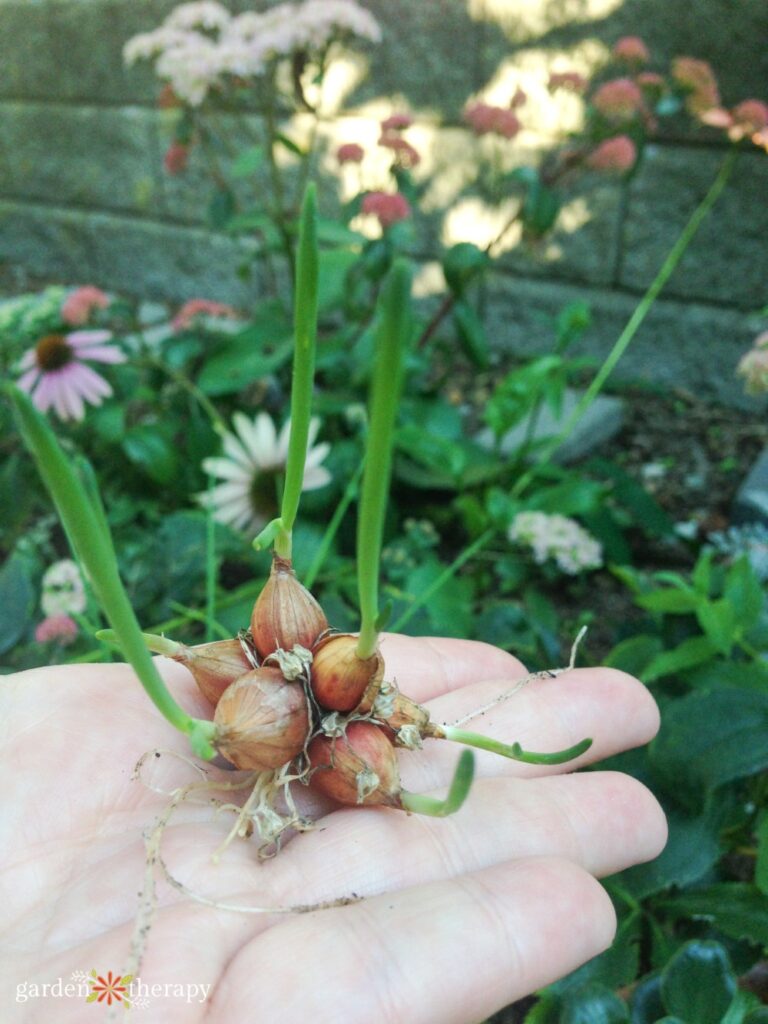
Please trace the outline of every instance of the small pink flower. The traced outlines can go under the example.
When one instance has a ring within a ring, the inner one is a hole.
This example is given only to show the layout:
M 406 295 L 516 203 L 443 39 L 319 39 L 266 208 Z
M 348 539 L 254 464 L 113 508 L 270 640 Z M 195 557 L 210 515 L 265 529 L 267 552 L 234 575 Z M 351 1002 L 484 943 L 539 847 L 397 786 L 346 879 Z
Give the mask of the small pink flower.
M 420 155 L 416 149 L 404 138 L 401 135 L 391 132 L 383 132 L 378 141 L 379 146 L 391 149 L 395 153 L 396 162 L 400 167 L 409 168 L 416 166 L 420 161 Z
M 717 82 L 711 67 L 707 62 L 690 57 L 685 56 L 675 58 L 672 64 L 672 77 L 686 92 L 686 107 L 692 115 L 699 117 L 712 108 L 720 106 L 720 96 Z
M 163 162 L 165 171 L 170 175 L 174 176 L 180 174 L 186 169 L 188 161 L 190 148 L 188 145 L 174 141 L 168 148 L 165 154 Z
M 356 143 L 346 143 L 339 146 L 336 152 L 336 159 L 340 165 L 347 163 L 359 163 L 363 160 L 365 153 L 363 147 Z
M 586 158 L 587 165 L 592 169 L 601 172 L 623 174 L 629 171 L 635 164 L 637 157 L 637 150 L 633 141 L 627 135 L 623 134 L 605 140 L 592 151 Z
M 574 71 L 567 71 L 563 72 L 552 72 L 549 77 L 548 84 L 549 91 L 553 92 L 561 88 L 579 94 L 583 94 L 586 90 L 588 83 L 587 79 L 579 73 Z
M 510 140 L 520 131 L 522 126 L 520 121 L 513 110 L 490 105 L 483 102 L 476 102 L 467 106 L 464 111 L 464 119 L 476 135 L 497 134 Z
M 750 394 L 758 394 L 768 391 L 768 331 L 764 331 L 755 338 L 752 348 L 742 357 L 737 366 L 736 373 L 745 378 L 745 390 Z
M 379 191 L 369 193 L 363 198 L 362 207 L 362 212 L 377 217 L 382 228 L 386 229 L 393 224 L 410 216 L 411 208 L 406 198 L 400 193 L 391 194 Z
M 57 614 L 46 618 L 37 625 L 34 636 L 36 641 L 41 644 L 55 641 L 63 645 L 67 645 L 73 642 L 78 634 L 78 625 L 72 618 L 64 614 Z
M 118 348 L 108 343 L 113 336 L 108 330 L 74 331 L 66 335 L 50 334 L 41 339 L 34 348 L 26 352 L 19 364 L 23 373 L 17 383 L 20 388 L 29 393 L 35 405 L 44 413 L 52 406 L 61 420 L 83 420 L 86 403 L 100 405 L 103 398 L 111 394 L 112 389 L 105 379 L 87 365 L 85 360 L 110 364 L 123 363 L 127 358 Z
M 650 54 L 646 45 L 640 37 L 636 36 L 624 36 L 617 41 L 613 48 L 613 56 L 617 59 L 633 65 L 641 65 L 647 63 L 650 58 Z
M 183 304 L 172 321 L 172 327 L 177 333 L 188 329 L 198 317 L 219 317 L 231 319 L 236 319 L 239 315 L 234 308 L 226 304 L 201 298 L 194 298 Z
M 768 105 L 756 99 L 746 99 L 731 110 L 732 124 L 729 131 L 729 137 L 734 141 L 738 141 L 746 137 L 752 138 L 753 136 L 762 132 L 768 127 Z
M 76 289 L 68 295 L 61 307 L 61 315 L 64 322 L 72 326 L 80 326 L 86 323 L 94 309 L 102 309 L 108 307 L 110 303 L 109 297 L 97 287 L 88 285 Z
M 409 127 L 413 124 L 413 120 L 408 114 L 396 113 L 381 121 L 381 128 L 383 133 L 403 130 Z
M 592 98 L 593 107 L 607 120 L 613 123 L 631 121 L 644 107 L 642 92 L 635 82 L 628 78 L 619 78 L 607 82 L 599 87 Z
M 639 87 L 644 90 L 654 93 L 661 93 L 665 86 L 665 81 L 662 75 L 655 72 L 646 71 L 638 74 L 635 80 Z

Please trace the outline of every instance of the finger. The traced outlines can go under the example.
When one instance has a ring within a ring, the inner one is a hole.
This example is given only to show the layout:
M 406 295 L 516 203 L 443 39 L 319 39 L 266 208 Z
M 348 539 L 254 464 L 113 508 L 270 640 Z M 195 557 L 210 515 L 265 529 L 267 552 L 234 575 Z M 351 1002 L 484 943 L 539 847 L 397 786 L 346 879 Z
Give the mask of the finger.
M 419 703 L 486 679 L 503 679 L 511 681 L 526 674 L 521 662 L 505 651 L 485 643 L 449 638 L 410 637 L 392 634 L 381 634 L 380 647 L 385 663 L 385 679 L 396 682 L 401 689 Z
M 616 919 L 608 896 L 586 871 L 565 860 L 536 858 L 503 864 L 456 879 L 387 894 L 353 906 L 319 912 L 280 924 L 248 943 L 231 962 L 211 998 L 211 1019 L 242 1019 L 246 1007 L 259 1006 L 259 1016 L 278 1024 L 310 1019 L 320 1024 L 428 1024 L 469 1024 L 563 975 L 608 947 L 614 933 Z M 348 996 L 342 1010 L 335 995 L 340 993 Z
M 524 750 L 545 753 L 567 749 L 585 738 L 592 738 L 593 745 L 576 760 L 553 766 L 530 765 L 503 758 L 490 752 L 476 750 L 477 775 L 511 774 L 522 777 L 563 773 L 649 742 L 659 729 L 658 707 L 646 687 L 636 679 L 618 670 L 600 668 L 571 670 L 552 678 L 535 680 L 484 714 L 464 723 L 461 728 L 493 737 L 507 744 L 519 742 Z M 444 740 L 427 740 L 422 750 L 401 755 L 401 774 L 405 788 L 415 791 L 438 789 L 450 781 L 460 746 Z M 508 690 L 506 683 L 488 682 L 445 695 L 427 704 L 433 721 L 450 723 Z

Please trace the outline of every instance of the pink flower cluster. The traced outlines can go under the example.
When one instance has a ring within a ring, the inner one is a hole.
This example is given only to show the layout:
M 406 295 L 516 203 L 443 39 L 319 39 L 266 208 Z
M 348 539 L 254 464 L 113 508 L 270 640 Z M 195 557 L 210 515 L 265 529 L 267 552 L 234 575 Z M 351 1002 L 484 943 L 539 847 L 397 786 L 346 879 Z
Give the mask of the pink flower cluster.
M 675 59 L 672 64 L 672 78 L 686 93 L 686 109 L 694 116 L 699 117 L 707 111 L 720 106 L 720 95 L 716 79 L 711 67 L 706 61 L 686 56 L 682 56 Z
M 82 326 L 87 322 L 94 310 L 107 308 L 110 304 L 109 296 L 100 289 L 94 286 L 88 285 L 76 289 L 69 294 L 61 306 L 61 316 L 63 321 L 70 326 Z
M 597 89 L 592 98 L 592 103 L 596 110 L 608 121 L 615 123 L 625 123 L 632 120 L 645 109 L 644 99 L 640 87 L 630 78 L 618 78 L 606 82 Z
M 586 164 L 592 169 L 603 173 L 623 174 L 632 169 L 637 159 L 637 149 L 635 144 L 629 136 L 623 134 L 605 140 L 596 147 L 586 158 Z
M 236 319 L 239 314 L 234 308 L 226 304 L 201 298 L 194 298 L 184 303 L 171 322 L 175 332 L 181 332 L 190 328 L 199 317 L 206 317 Z
M 383 229 L 409 217 L 411 213 L 411 208 L 406 198 L 400 193 L 388 193 L 381 191 L 374 191 L 365 195 L 362 202 L 362 213 L 375 216 Z
M 63 645 L 67 645 L 73 642 L 78 634 L 78 625 L 70 616 L 63 614 L 58 614 L 47 617 L 38 624 L 35 630 L 35 639 L 39 644 L 57 642 Z
M 523 127 L 513 109 L 494 106 L 478 101 L 467 106 L 464 111 L 464 120 L 476 135 L 497 134 L 506 139 L 513 139 Z
M 712 108 L 701 115 L 702 122 L 714 127 L 725 129 L 731 141 L 738 142 L 747 139 L 768 150 L 768 105 L 756 99 L 748 99 L 743 101 L 729 111 L 722 108 Z

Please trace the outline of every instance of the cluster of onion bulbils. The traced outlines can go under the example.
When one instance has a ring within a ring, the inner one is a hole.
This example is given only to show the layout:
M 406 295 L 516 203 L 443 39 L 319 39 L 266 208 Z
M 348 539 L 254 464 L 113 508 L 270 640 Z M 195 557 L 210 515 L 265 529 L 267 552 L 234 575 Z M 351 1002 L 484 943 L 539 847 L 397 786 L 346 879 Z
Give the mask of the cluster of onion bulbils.
M 396 748 L 419 749 L 425 739 L 450 739 L 529 763 L 561 763 L 579 755 L 592 743 L 589 739 L 555 754 L 535 754 L 456 727 L 432 723 L 428 710 L 398 690 L 395 680 L 386 680 L 385 663 L 377 644 L 370 656 L 360 655 L 358 635 L 332 630 L 319 603 L 297 578 L 289 560 L 274 554 L 270 575 L 254 606 L 249 629 L 231 639 L 190 646 L 145 633 L 146 646 L 183 664 L 193 675 L 201 692 L 214 708 L 215 748 L 235 768 L 268 774 L 280 782 L 300 780 L 339 804 L 350 806 L 381 806 L 442 816 L 458 809 L 470 789 L 475 761 L 470 751 L 463 752 L 447 799 L 439 800 L 405 791 L 401 787 Z M 295 816 L 261 839 L 276 840 L 285 827 L 297 823 Z M 272 821 L 279 819 L 272 805 Z

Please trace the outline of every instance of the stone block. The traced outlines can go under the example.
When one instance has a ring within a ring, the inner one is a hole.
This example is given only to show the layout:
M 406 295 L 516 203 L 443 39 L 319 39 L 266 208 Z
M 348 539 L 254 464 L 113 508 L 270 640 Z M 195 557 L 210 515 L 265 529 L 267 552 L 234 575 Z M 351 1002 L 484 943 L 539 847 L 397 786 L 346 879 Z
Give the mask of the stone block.
M 645 382 L 666 387 L 677 387 L 746 409 L 765 410 L 766 402 L 745 397 L 742 379 L 735 376 L 736 365 L 760 328 L 760 320 L 741 312 L 663 298 L 655 304 L 613 373 L 608 389 L 617 382 Z M 534 281 L 498 275 L 488 286 L 485 305 L 486 329 L 501 355 L 499 373 L 505 372 L 511 357 L 550 351 L 554 335 L 554 317 L 570 302 L 587 301 L 592 309 L 592 325 L 581 339 L 568 351 L 603 361 L 634 311 L 637 299 L 625 294 L 558 283 Z
M 755 152 L 742 154 L 728 185 L 696 236 L 667 286 L 667 294 L 683 298 L 736 305 L 746 309 L 755 309 L 768 303 L 768 249 L 765 244 L 768 227 L 768 162 L 763 154 Z M 713 181 L 725 154 L 701 149 L 662 147 L 648 148 L 642 164 L 630 187 L 628 212 L 624 227 L 624 250 L 621 283 L 632 290 L 644 289 L 649 285 L 687 221 Z
M 618 434 L 623 425 L 625 410 L 624 400 L 612 396 L 600 395 L 588 408 L 575 425 L 570 436 L 557 450 L 554 457 L 559 462 L 574 463 L 592 454 Z M 532 439 L 538 441 L 556 436 L 565 425 L 584 393 L 568 388 L 564 394 L 560 414 L 556 416 L 548 405 L 541 406 L 533 431 Z M 500 452 L 505 455 L 514 454 L 526 442 L 530 417 L 526 417 L 523 421 L 503 436 L 500 442 Z M 485 429 L 476 436 L 477 443 L 490 450 L 496 450 L 495 437 L 490 429 Z
M 199 295 L 248 309 L 260 296 L 260 281 L 254 277 L 244 281 L 237 272 L 248 256 L 248 245 L 198 228 L 176 226 L 111 214 L 98 214 L 4 201 L 0 203 L 0 262 L 10 265 L 18 264 L 37 277 L 64 283 L 92 283 L 111 290 L 144 299 L 182 301 Z
M 43 103 L 0 102 L 0 179 L 6 196 L 108 210 L 133 210 L 158 213 L 163 211 L 160 157 L 154 112 L 136 107 L 110 108 L 87 106 L 50 105 Z

